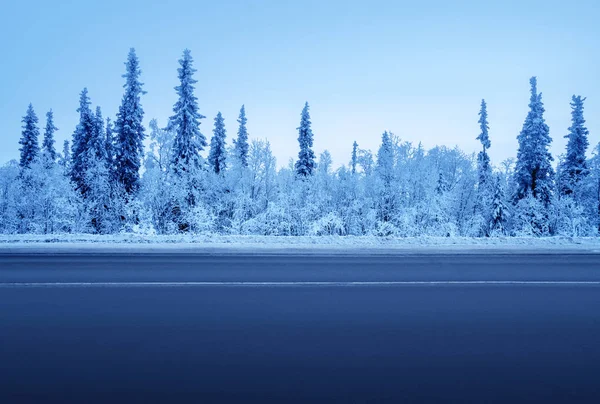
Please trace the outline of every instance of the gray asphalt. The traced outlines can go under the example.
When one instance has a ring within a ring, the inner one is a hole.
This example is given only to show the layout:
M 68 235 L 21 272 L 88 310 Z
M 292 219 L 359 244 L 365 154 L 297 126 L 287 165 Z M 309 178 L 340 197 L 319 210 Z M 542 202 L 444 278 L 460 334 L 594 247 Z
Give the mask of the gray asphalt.
M 401 256 L 309 256 L 279 255 L 265 256 L 182 254 L 68 254 L 50 255 L 0 254 L 0 402 L 329 402 L 499 402 L 600 402 L 600 255 L 470 254 L 405 254 Z

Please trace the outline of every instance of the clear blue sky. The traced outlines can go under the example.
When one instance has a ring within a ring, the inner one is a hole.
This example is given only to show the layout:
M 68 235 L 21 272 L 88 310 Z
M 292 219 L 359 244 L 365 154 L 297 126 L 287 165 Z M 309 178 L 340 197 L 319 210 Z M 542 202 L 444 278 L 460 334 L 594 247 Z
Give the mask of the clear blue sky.
M 77 122 L 78 93 L 87 85 L 93 104 L 101 106 L 105 115 L 115 116 L 122 94 L 124 63 L 129 47 L 135 47 L 143 69 L 145 122 L 155 117 L 164 126 L 176 99 L 177 61 L 186 47 L 192 50 L 197 70 L 197 95 L 202 114 L 207 116 L 200 129 L 208 138 L 212 133 L 213 119 L 219 109 L 225 116 L 229 143 L 236 132 L 238 108 L 246 103 L 251 137 L 268 138 L 281 166 L 297 154 L 297 128 L 304 101 L 310 102 L 317 154 L 329 148 L 337 165 L 348 161 L 354 139 L 364 148 L 377 149 L 382 131 L 390 130 L 405 140 L 422 141 L 427 148 L 436 144 L 457 145 L 469 153 L 479 150 L 477 116 L 481 97 L 488 102 L 492 146 L 490 153 L 494 164 L 516 155 L 517 137 L 527 112 L 530 76 L 537 75 L 546 107 L 546 116 L 554 141 L 552 150 L 555 155 L 563 151 L 570 120 L 570 98 L 573 93 L 588 96 L 585 112 L 592 146 L 600 141 L 600 6 L 596 0 L 560 1 L 357 1 L 345 0 L 265 1 L 235 0 L 203 1 L 87 1 L 81 2 L 1 1 L 3 20 L 0 26 L 0 164 L 17 157 L 22 117 L 31 101 L 43 126 L 47 109 L 53 108 L 58 128 L 57 143 L 70 138 Z

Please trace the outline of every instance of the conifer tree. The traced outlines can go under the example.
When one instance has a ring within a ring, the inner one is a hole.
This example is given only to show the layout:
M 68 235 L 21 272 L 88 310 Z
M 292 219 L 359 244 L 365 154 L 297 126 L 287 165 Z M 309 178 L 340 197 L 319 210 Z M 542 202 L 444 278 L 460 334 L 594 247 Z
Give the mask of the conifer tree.
M 479 187 L 483 189 L 491 176 L 491 169 L 489 156 L 487 152 L 491 145 L 489 137 L 489 126 L 487 118 L 487 106 L 485 100 L 482 100 L 481 105 L 481 109 L 479 113 L 480 118 L 478 122 L 480 126 L 481 133 L 476 138 L 481 142 L 483 150 L 479 152 L 477 160 L 478 164 Z
M 141 72 L 135 50 L 131 47 L 126 64 L 126 72 L 123 76 L 126 80 L 124 86 L 125 90 L 116 120 L 114 129 L 116 136 L 115 167 L 117 179 L 127 194 L 133 194 L 139 187 L 141 161 L 144 153 L 143 142 L 145 135 L 142 123 L 144 112 L 141 103 L 141 96 L 146 93 L 142 89 L 143 84 L 139 80 Z
M 200 120 L 206 117 L 199 113 L 197 98 L 194 94 L 194 84 L 198 81 L 193 78 L 193 74 L 197 71 L 193 67 L 193 60 L 190 50 L 184 50 L 182 59 L 179 60 L 178 76 L 181 84 L 175 88 L 179 98 L 174 107 L 174 115 L 170 118 L 167 130 L 173 130 L 175 134 L 173 149 L 173 158 L 172 167 L 175 173 L 180 173 L 184 171 L 188 171 L 199 167 L 199 152 L 203 150 L 207 145 L 206 138 L 200 131 Z
M 63 146 L 62 158 L 60 161 L 61 166 L 64 167 L 65 172 L 68 172 L 70 165 L 71 159 L 71 155 L 69 141 L 64 139 Z
M 585 120 L 583 116 L 584 102 L 587 99 L 573 95 L 571 103 L 572 113 L 572 124 L 569 128 L 569 134 L 564 137 L 568 139 L 566 155 L 561 165 L 560 170 L 562 174 L 560 180 L 561 191 L 564 195 L 568 195 L 572 194 L 577 184 L 585 178 L 589 173 L 586 158 L 586 152 L 589 145 L 588 138 L 589 133 L 585 125 Z
M 382 135 L 382 142 L 377 154 L 377 172 L 384 182 L 386 186 L 390 186 L 393 176 L 394 156 L 392 140 L 389 133 L 386 130 Z
M 57 155 L 55 147 L 55 143 L 54 134 L 58 129 L 54 123 L 53 112 L 51 108 L 46 115 L 46 123 L 43 141 L 42 148 L 43 152 L 48 158 L 53 163 L 56 159 Z
M 208 158 L 208 162 L 212 170 L 217 174 L 218 174 L 225 170 L 226 166 L 226 131 L 223 118 L 221 112 L 218 113 L 214 120 L 215 121 L 213 135 L 211 139 L 210 150 Z
M 91 103 L 88 94 L 87 88 L 84 88 L 80 95 L 79 107 L 77 111 L 80 115 L 78 124 L 73 135 L 70 172 L 71 180 L 74 182 L 76 189 L 85 195 L 87 188 L 85 181 L 85 174 L 88 168 L 89 162 L 88 158 L 88 153 L 93 136 L 96 129 L 96 121 L 90 107 Z
M 351 161 L 351 170 L 352 174 L 355 174 L 358 160 L 357 151 L 358 153 L 358 145 L 356 141 L 354 141 L 353 144 L 352 154 Z
M 238 120 L 239 126 L 237 135 L 237 139 L 234 139 L 234 143 L 236 156 L 239 160 L 243 167 L 248 167 L 248 153 L 249 149 L 248 140 L 248 134 L 246 126 L 247 120 L 245 111 L 245 107 L 246 106 L 242 105 L 239 116 Z
M 34 160 L 38 157 L 39 151 L 38 136 L 39 138 L 38 118 L 33 108 L 32 104 L 29 104 L 26 114 L 22 119 L 23 125 L 22 136 L 18 143 L 22 146 L 20 149 L 20 168 L 29 168 Z
M 501 235 L 505 234 L 506 228 L 506 223 L 508 219 L 508 207 L 505 202 L 504 190 L 502 186 L 500 177 L 496 175 L 493 180 L 493 197 L 491 203 L 491 210 L 490 233 L 497 235 Z
M 104 138 L 105 146 L 104 145 L 105 150 L 107 163 L 112 175 L 114 170 L 114 139 L 113 128 L 112 123 L 109 117 L 106 118 L 105 135 L 105 140 Z
M 543 115 L 545 111 L 542 101 L 542 94 L 537 92 L 537 78 L 533 76 L 530 80 L 531 88 L 531 94 L 529 106 L 530 110 L 524 123 L 523 128 L 518 137 L 519 147 L 515 172 L 516 189 L 515 194 L 515 202 L 525 198 L 529 193 L 545 205 L 549 203 L 552 192 L 552 184 L 554 173 L 551 163 L 553 159 L 548 149 L 551 142 L 548 126 L 545 122 Z
M 298 138 L 300 149 L 298 156 L 298 160 L 295 164 L 296 173 L 300 176 L 306 177 L 312 175 L 315 168 L 315 155 L 312 149 L 313 145 L 313 133 L 312 133 L 308 102 L 306 102 L 301 114 L 301 122 L 298 128 L 299 134 Z
M 104 164 L 107 165 L 105 138 L 104 125 L 104 120 L 102 116 L 101 108 L 97 105 L 94 120 L 94 129 L 92 138 L 91 138 L 89 147 L 93 152 L 93 156 Z

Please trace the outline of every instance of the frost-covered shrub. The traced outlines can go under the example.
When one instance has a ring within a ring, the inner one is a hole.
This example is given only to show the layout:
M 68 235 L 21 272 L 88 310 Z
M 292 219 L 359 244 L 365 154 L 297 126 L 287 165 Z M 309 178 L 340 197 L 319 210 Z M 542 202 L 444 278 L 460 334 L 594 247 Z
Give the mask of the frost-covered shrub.
M 334 213 L 331 212 L 314 222 L 311 227 L 309 234 L 321 236 L 322 235 L 346 235 L 346 230 L 343 222 L 341 218 Z

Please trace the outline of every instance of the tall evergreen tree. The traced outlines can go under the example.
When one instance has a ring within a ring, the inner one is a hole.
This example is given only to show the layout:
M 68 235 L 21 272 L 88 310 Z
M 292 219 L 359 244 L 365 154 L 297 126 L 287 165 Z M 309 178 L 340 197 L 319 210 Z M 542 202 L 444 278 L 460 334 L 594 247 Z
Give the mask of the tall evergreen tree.
M 549 134 L 549 128 L 544 119 L 543 115 L 545 111 L 542 101 L 542 94 L 537 92 L 537 78 L 533 76 L 530 80 L 531 88 L 531 94 L 529 106 L 530 110 L 525 121 L 521 132 L 518 137 L 519 146 L 515 171 L 516 190 L 515 195 L 515 202 L 524 198 L 529 194 L 545 204 L 549 203 L 551 197 L 554 172 L 551 164 L 553 158 L 548 150 L 552 140 Z
M 315 155 L 312 149 L 313 145 L 313 133 L 312 133 L 308 102 L 306 102 L 301 114 L 301 119 L 300 126 L 297 128 L 299 132 L 299 136 L 298 138 L 300 149 L 298 156 L 298 160 L 295 164 L 296 173 L 299 175 L 304 177 L 312 175 L 315 168 Z
M 351 161 L 351 170 L 352 174 L 355 174 L 358 160 L 358 154 L 357 156 L 358 150 L 358 145 L 356 141 L 354 141 L 353 144 L 352 154 Z
M 89 157 L 88 153 L 92 139 L 96 130 L 96 120 L 90 108 L 91 103 L 88 94 L 87 88 L 84 88 L 80 95 L 79 107 L 77 111 L 80 115 L 78 124 L 73 135 L 70 172 L 71 179 L 75 184 L 76 187 L 84 196 L 87 191 L 87 187 L 85 181 L 85 174 L 88 168 L 89 162 Z
M 208 162 L 212 170 L 217 174 L 218 174 L 225 170 L 226 166 L 226 131 L 223 118 L 221 112 L 219 112 L 215 118 L 214 128 L 210 146 L 210 152 L 208 158 Z
M 476 138 L 481 142 L 483 150 L 479 152 L 477 160 L 478 164 L 479 186 L 483 189 L 488 182 L 491 176 L 490 158 L 486 151 L 492 146 L 489 137 L 489 126 L 487 118 L 487 106 L 485 100 L 482 100 L 479 115 L 480 116 L 479 121 L 481 133 Z
M 384 182 L 387 187 L 391 184 L 393 174 L 394 158 L 393 145 L 391 137 L 389 133 L 386 130 L 382 135 L 382 142 L 378 151 L 377 156 L 377 172 Z
M 63 145 L 62 160 L 60 160 L 60 164 L 64 167 L 66 173 L 67 172 L 68 172 L 70 165 L 71 159 L 71 155 L 69 142 L 68 140 L 64 140 Z
M 194 94 L 194 84 L 198 81 L 193 78 L 193 74 L 197 71 L 193 67 L 193 60 L 190 50 L 186 49 L 183 54 L 183 58 L 179 60 L 178 76 L 181 84 L 175 88 L 179 97 L 173 109 L 175 114 L 170 118 L 167 130 L 173 130 L 175 134 L 173 149 L 173 170 L 177 173 L 184 171 L 189 171 L 191 167 L 195 168 L 199 167 L 199 152 L 203 150 L 207 145 L 206 138 L 200 131 L 200 120 L 206 118 L 198 112 L 197 98 Z
M 38 136 L 39 138 L 38 118 L 33 108 L 32 104 L 29 104 L 26 114 L 22 120 L 23 125 L 22 136 L 18 143 L 22 146 L 20 149 L 20 168 L 29 168 L 32 162 L 37 158 L 39 151 Z
M 42 147 L 43 153 L 47 155 L 49 160 L 53 163 L 56 159 L 57 155 L 55 147 L 55 143 L 54 134 L 58 129 L 54 123 L 53 112 L 51 108 L 46 115 L 46 123 L 43 141 Z
M 501 182 L 500 176 L 496 175 L 493 181 L 493 197 L 491 201 L 491 218 L 489 226 L 491 234 L 500 235 L 505 234 L 506 228 L 506 223 L 508 219 L 508 206 L 506 206 L 504 192 Z
M 125 91 L 115 124 L 116 141 L 115 160 L 116 173 L 118 182 L 122 184 L 125 191 L 129 194 L 135 193 L 139 186 L 141 160 L 144 154 L 143 143 L 145 135 L 142 123 L 144 112 L 141 103 L 141 96 L 146 93 L 142 89 L 143 84 L 139 80 L 141 72 L 135 50 L 131 47 L 126 64 L 126 73 L 122 76 L 127 80 L 124 85 Z
M 106 158 L 108 166 L 112 173 L 114 166 L 114 135 L 112 123 L 109 117 L 107 117 L 106 120 L 104 146 L 105 148 Z
M 93 135 L 90 141 L 89 149 L 92 150 L 94 158 L 107 164 L 106 152 L 105 139 L 104 124 L 104 120 L 102 115 L 101 108 L 97 105 L 96 112 L 94 118 L 94 128 Z
M 585 98 L 573 95 L 571 103 L 572 113 L 572 124 L 569 128 L 569 134 L 564 137 L 568 139 L 566 154 L 560 168 L 562 175 L 560 181 L 561 192 L 566 195 L 572 194 L 576 185 L 589 173 L 586 158 L 586 152 L 589 145 L 588 138 L 589 132 L 585 125 L 585 120 L 583 114 Z
M 237 135 L 237 139 L 234 139 L 234 143 L 236 156 L 239 160 L 243 167 L 248 167 L 248 161 L 247 163 L 249 149 L 248 140 L 248 134 L 246 126 L 247 122 L 246 114 L 244 105 L 242 105 L 239 116 L 238 120 L 239 126 Z

